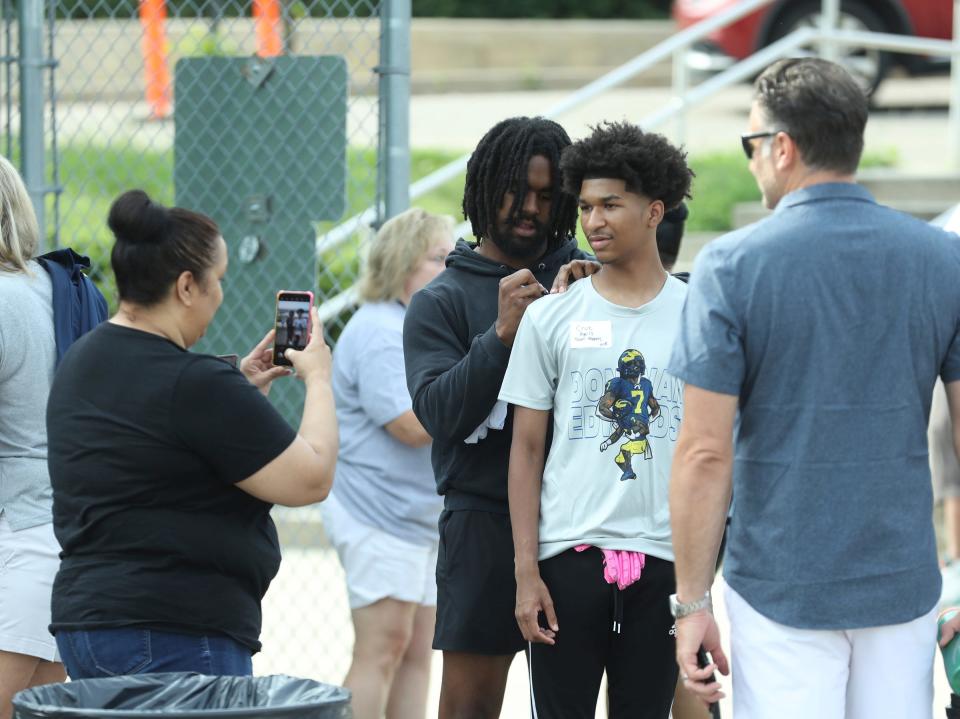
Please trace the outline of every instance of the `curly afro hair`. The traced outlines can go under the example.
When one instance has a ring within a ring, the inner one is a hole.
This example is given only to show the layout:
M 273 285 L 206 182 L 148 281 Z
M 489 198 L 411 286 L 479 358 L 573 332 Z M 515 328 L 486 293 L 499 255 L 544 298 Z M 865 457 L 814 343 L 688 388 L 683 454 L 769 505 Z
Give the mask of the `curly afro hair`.
M 676 207 L 686 198 L 690 198 L 690 187 L 694 174 L 687 165 L 685 152 L 669 143 L 662 135 L 644 132 L 640 127 L 627 122 L 605 122 L 592 128 L 592 134 L 574 143 L 562 153 L 560 167 L 565 191 L 577 197 L 585 179 L 623 179 L 628 191 L 656 200 L 661 200 L 668 211 Z

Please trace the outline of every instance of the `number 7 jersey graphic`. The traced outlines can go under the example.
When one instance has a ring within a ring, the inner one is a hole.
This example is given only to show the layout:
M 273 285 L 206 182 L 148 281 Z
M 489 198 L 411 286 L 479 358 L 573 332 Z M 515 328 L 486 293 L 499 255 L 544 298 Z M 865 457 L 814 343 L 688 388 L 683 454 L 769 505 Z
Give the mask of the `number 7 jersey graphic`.
M 622 472 L 621 481 L 637 479 L 632 464 L 632 458 L 650 459 L 653 454 L 647 438 L 649 431 L 649 422 L 660 413 L 659 404 L 653 394 L 652 382 L 644 376 L 646 365 L 642 352 L 635 349 L 627 349 L 620 355 L 617 366 L 618 376 L 608 381 L 603 395 L 597 403 L 597 415 L 614 424 L 614 430 L 600 446 L 600 451 L 604 452 L 625 437 L 614 460 Z

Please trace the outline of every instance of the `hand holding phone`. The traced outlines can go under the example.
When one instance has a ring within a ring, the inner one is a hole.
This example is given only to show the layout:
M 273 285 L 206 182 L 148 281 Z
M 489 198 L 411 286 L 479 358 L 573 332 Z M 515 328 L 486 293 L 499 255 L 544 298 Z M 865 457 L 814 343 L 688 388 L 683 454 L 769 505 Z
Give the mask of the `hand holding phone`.
M 243 375 L 266 396 L 269 392 L 273 380 L 277 378 L 291 374 L 291 370 L 286 367 L 274 365 L 272 345 L 274 340 L 275 330 L 271 328 L 254 348 L 236 365 Z
M 302 350 L 307 346 L 312 332 L 312 319 L 311 310 L 313 306 L 314 296 L 311 291 L 294 291 L 282 290 L 277 292 L 273 364 L 280 366 L 291 366 L 291 362 L 284 356 L 287 349 Z

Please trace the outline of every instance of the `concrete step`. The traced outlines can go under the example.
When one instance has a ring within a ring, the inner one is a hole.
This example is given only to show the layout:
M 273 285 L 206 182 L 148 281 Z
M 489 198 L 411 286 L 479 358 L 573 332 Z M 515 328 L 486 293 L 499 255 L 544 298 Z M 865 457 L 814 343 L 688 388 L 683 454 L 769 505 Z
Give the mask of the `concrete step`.
M 933 219 L 960 202 L 960 174 L 924 175 L 906 175 L 895 170 L 875 169 L 861 172 L 858 176 L 858 182 L 871 192 L 879 203 L 928 221 Z M 766 217 L 770 212 L 759 202 L 737 203 L 733 208 L 731 221 L 734 228 L 746 226 Z
M 960 173 L 948 173 L 933 175 L 907 175 L 893 168 L 877 168 L 861 171 L 858 175 L 858 182 L 868 189 L 881 203 L 888 204 L 897 200 L 928 202 L 940 201 L 952 205 L 960 200 Z

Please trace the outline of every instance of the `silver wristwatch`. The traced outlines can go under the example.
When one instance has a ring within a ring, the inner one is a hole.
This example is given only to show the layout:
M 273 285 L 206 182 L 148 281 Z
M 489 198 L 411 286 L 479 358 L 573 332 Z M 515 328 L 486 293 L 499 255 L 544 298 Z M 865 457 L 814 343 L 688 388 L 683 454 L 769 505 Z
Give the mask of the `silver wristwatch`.
M 708 590 L 701 599 L 692 602 L 684 603 L 678 601 L 676 593 L 669 596 L 670 611 L 674 618 L 679 619 L 704 609 L 712 613 L 713 608 L 711 595 Z

